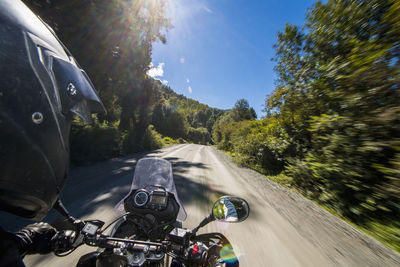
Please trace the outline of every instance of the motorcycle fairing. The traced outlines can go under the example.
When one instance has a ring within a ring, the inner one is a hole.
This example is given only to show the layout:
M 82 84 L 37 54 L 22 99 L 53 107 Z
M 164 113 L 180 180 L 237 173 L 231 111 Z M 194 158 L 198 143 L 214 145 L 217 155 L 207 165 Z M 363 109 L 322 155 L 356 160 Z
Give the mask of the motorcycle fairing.
M 184 221 L 187 216 L 183 206 L 180 201 L 178 196 L 174 182 L 171 163 L 164 159 L 152 157 L 147 158 L 142 158 L 137 162 L 134 174 L 130 191 L 115 207 L 114 210 L 121 215 L 126 213 L 124 206 L 124 201 L 134 190 L 141 189 L 145 188 L 149 186 L 160 186 L 164 188 L 168 192 L 173 194 L 180 207 L 177 217 L 177 221 Z

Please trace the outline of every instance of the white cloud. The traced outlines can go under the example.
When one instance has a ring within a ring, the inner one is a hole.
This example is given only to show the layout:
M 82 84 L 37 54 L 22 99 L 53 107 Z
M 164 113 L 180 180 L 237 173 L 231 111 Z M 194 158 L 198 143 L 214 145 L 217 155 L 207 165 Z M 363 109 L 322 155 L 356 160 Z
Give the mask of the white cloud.
M 186 79 L 186 82 L 189 83 L 190 83 L 190 81 L 187 77 Z
M 189 94 L 192 94 L 192 90 L 191 86 L 188 86 L 188 90 Z
M 152 78 L 159 81 L 164 85 L 167 85 L 168 84 L 168 80 L 162 80 L 158 78 Z
M 205 11 L 210 14 L 211 14 L 214 12 L 207 7 L 208 6 L 203 5 L 202 7 L 204 11 Z
M 183 63 L 181 64 L 185 63 L 185 58 L 183 57 L 180 58 L 180 63 Z
M 151 62 L 149 67 L 151 68 L 147 71 L 147 75 L 153 78 L 158 77 L 162 77 L 164 73 L 163 66 L 164 68 L 165 63 L 159 63 L 157 67 L 154 66 L 152 62 Z

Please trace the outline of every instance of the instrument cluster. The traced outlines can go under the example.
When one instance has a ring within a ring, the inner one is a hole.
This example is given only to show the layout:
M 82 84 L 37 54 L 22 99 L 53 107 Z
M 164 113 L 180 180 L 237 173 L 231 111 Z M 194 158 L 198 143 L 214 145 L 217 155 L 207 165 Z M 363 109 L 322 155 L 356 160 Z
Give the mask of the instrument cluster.
M 149 214 L 156 218 L 158 223 L 165 223 L 171 221 L 175 221 L 179 210 L 179 206 L 175 199 L 174 195 L 168 192 L 162 187 L 156 187 L 152 186 L 148 188 L 138 189 L 133 191 L 124 201 L 125 210 L 133 214 L 145 216 Z
M 156 210 L 162 210 L 166 208 L 168 203 L 168 193 L 164 190 L 160 188 L 159 188 L 149 191 L 145 189 L 141 189 L 136 191 L 133 195 L 133 205 L 138 208 L 142 208 L 142 207 L 151 209 Z

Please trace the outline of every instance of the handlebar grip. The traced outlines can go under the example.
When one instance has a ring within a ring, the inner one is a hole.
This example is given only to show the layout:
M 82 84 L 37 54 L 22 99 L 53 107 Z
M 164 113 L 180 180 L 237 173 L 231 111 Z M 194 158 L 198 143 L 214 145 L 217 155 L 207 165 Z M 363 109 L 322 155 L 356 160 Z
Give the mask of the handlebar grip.
M 70 250 L 74 249 L 73 245 L 76 239 L 76 232 L 71 230 L 66 230 L 58 232 L 53 238 L 52 237 L 51 243 L 53 251 L 57 254 L 66 252 Z

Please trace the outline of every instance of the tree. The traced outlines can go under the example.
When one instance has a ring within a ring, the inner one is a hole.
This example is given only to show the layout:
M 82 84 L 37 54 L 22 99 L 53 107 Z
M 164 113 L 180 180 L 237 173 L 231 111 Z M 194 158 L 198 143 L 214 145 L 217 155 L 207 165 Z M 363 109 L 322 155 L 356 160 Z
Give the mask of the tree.
M 242 120 L 249 120 L 256 119 L 256 117 L 257 117 L 254 109 L 252 108 L 250 108 L 248 101 L 245 99 L 239 99 L 235 104 L 233 110 L 233 111 L 236 115 L 237 119 L 236 118 L 237 121 Z

